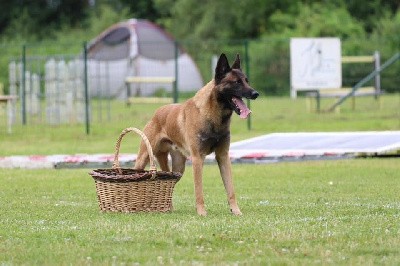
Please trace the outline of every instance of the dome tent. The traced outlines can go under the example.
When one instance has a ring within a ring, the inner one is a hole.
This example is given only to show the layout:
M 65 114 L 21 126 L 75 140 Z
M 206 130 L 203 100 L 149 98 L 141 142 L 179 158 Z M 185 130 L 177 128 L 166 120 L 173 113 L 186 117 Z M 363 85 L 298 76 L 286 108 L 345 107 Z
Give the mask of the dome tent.
M 128 77 L 170 77 L 175 78 L 175 74 L 176 62 L 178 65 L 178 87 L 179 91 L 195 91 L 203 86 L 203 81 L 199 71 L 192 58 L 180 46 L 176 49 L 174 39 L 159 27 L 150 21 L 139 19 L 132 19 L 116 24 L 110 27 L 89 43 L 88 47 L 89 81 L 90 92 L 92 96 L 109 97 L 115 97 L 122 98 L 126 97 L 125 80 Z M 149 83 L 140 85 L 146 89 L 141 89 L 141 95 L 152 95 L 158 88 L 163 88 L 168 91 L 172 91 L 172 83 L 166 84 Z M 131 87 L 140 86 L 137 84 Z M 175 58 L 177 53 L 177 63 Z

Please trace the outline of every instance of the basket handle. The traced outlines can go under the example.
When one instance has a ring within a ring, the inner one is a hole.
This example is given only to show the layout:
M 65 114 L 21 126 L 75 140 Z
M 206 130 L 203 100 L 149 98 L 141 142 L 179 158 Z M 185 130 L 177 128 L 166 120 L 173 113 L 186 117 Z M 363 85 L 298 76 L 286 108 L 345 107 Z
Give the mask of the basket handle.
M 132 131 L 136 133 L 141 137 L 145 144 L 148 152 L 149 153 L 150 165 L 149 171 L 152 172 L 153 178 L 155 177 L 157 169 L 156 167 L 155 158 L 152 150 L 151 145 L 148 139 L 144 133 L 138 129 L 133 127 L 129 127 L 129 128 L 124 129 L 121 133 L 116 143 L 115 151 L 114 160 L 112 167 L 114 169 L 118 169 L 119 173 L 122 174 L 122 172 L 120 168 L 119 159 L 118 161 L 120 146 L 122 139 L 127 133 L 132 132 Z

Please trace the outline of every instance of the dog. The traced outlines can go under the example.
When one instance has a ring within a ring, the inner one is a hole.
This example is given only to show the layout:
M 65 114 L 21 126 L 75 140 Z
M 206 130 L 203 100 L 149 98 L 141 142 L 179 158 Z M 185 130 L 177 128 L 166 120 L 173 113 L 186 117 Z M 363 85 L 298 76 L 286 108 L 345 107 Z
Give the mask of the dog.
M 170 171 L 168 160 L 169 154 L 172 162 L 172 171 L 184 173 L 187 158 L 191 157 L 193 169 L 196 206 L 197 214 L 203 216 L 207 214 L 204 203 L 202 180 L 203 165 L 206 156 L 214 152 L 226 192 L 231 212 L 235 215 L 241 215 L 235 196 L 232 178 L 231 163 L 229 155 L 230 139 L 230 129 L 231 117 L 234 112 L 245 120 L 251 112 L 241 98 L 254 100 L 259 96 L 258 92 L 250 86 L 246 75 L 242 72 L 239 54 L 238 53 L 231 68 L 225 54 L 221 54 L 216 66 L 214 78 L 193 96 L 185 102 L 180 104 L 171 104 L 160 107 L 155 113 L 152 119 L 148 122 L 143 131 L 149 140 L 161 170 Z M 150 160 L 145 144 L 142 140 L 134 169 L 144 169 Z

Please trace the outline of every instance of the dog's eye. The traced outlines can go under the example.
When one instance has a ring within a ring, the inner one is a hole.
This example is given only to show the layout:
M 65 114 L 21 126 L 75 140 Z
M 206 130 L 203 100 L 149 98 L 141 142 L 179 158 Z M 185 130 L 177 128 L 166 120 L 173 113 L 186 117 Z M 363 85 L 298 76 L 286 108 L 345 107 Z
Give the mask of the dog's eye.
M 236 80 L 235 83 L 237 84 L 241 84 L 242 82 L 242 80 Z

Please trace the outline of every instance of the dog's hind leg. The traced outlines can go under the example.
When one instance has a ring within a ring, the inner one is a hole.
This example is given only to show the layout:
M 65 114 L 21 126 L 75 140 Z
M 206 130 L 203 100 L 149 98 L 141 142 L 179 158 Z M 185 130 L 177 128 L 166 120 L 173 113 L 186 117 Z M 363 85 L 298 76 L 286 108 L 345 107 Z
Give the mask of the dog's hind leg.
M 170 171 L 168 163 L 168 152 L 159 152 L 154 156 L 156 157 L 162 171 Z
M 216 151 L 216 159 L 219 166 L 220 172 L 223 182 L 227 195 L 229 205 L 232 213 L 236 215 L 242 215 L 242 214 L 237 204 L 234 189 L 232 177 L 231 164 L 228 151 Z
M 145 143 L 142 139 L 139 149 L 136 161 L 134 166 L 134 170 L 135 169 L 143 170 L 149 162 L 150 160 L 149 155 L 146 144 Z M 149 122 L 145 127 L 142 132 L 143 132 L 149 141 L 151 145 L 152 149 L 153 152 L 156 153 L 155 148 L 158 144 L 156 136 L 157 134 L 157 130 L 155 127 L 153 122 Z
M 149 155 L 146 147 L 144 143 L 142 142 L 140 146 L 138 154 L 135 162 L 134 169 L 143 170 L 149 162 Z
M 172 161 L 172 171 L 174 172 L 178 172 L 182 174 L 184 173 L 185 169 L 186 162 L 187 158 L 179 151 L 178 150 L 174 150 L 170 152 Z

